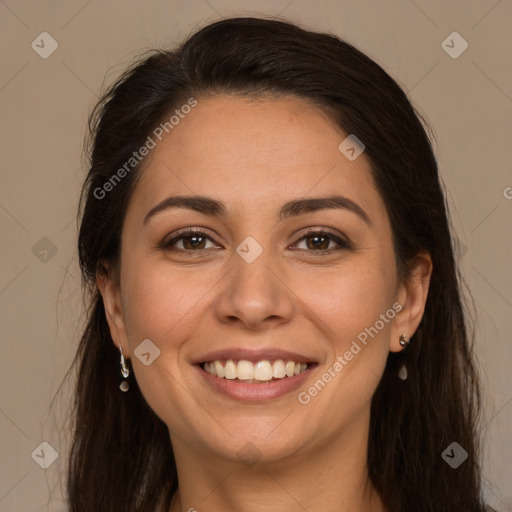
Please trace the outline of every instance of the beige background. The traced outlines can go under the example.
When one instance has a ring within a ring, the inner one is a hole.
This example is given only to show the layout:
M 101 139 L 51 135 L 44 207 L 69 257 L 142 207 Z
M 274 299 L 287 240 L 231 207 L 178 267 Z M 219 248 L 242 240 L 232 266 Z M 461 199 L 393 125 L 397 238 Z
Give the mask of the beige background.
M 103 86 L 108 85 L 142 48 L 173 45 L 200 26 L 224 16 L 247 14 L 278 14 L 313 28 L 331 31 L 353 43 L 384 67 L 409 93 L 412 102 L 432 125 L 437 141 L 436 150 L 461 248 L 461 265 L 477 308 L 478 351 L 486 387 L 485 436 L 485 496 L 500 511 L 512 511 L 512 429 L 511 350 L 512 318 L 512 158 L 510 154 L 512 138 L 512 0 L 431 1 L 421 0 L 363 1 L 251 0 L 175 0 L 146 2 L 52 1 L 0 0 L 1 73 L 0 77 L 1 149 L 0 213 L 1 239 L 0 299 L 2 338 L 0 362 L 0 512 L 32 512 L 65 510 L 59 499 L 58 473 L 63 473 L 67 436 L 58 422 L 66 419 L 67 385 L 49 416 L 49 406 L 77 347 L 81 307 L 80 278 L 76 262 L 76 211 L 78 194 L 85 171 L 81 163 L 81 149 L 87 115 Z M 44 471 L 30 455 L 45 440 L 60 454 L 56 462 Z M 31 43 L 45 30 L 58 42 L 58 49 L 45 60 L 31 48 Z M 455 30 L 470 44 L 467 50 L 454 60 L 440 45 Z M 51 243 L 58 251 L 52 256 Z

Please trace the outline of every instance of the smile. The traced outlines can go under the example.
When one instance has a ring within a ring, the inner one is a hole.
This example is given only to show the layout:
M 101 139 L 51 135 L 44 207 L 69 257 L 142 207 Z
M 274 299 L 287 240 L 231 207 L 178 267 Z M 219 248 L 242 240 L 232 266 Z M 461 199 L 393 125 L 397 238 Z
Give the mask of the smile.
M 273 361 L 269 360 L 262 360 L 254 362 L 242 359 L 238 360 L 227 359 L 229 360 L 216 360 L 202 363 L 201 366 L 205 372 L 222 379 L 254 384 L 263 383 L 267 383 L 282 379 L 293 377 L 307 371 L 309 363 L 278 359 Z
M 234 346 L 215 350 L 199 356 L 190 361 L 208 389 L 213 392 L 241 402 L 265 402 L 278 399 L 297 391 L 319 366 L 318 356 L 299 352 L 285 350 L 269 346 L 257 350 Z

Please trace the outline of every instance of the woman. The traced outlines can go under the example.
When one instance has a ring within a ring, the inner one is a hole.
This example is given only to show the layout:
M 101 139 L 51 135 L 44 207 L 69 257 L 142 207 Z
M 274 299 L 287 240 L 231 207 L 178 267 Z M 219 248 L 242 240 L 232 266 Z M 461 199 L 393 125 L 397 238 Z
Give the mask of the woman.
M 479 408 L 479 389 L 461 299 L 444 197 L 431 144 L 419 118 L 403 91 L 378 65 L 345 41 L 279 21 L 240 17 L 214 23 L 197 32 L 176 51 L 154 51 L 129 70 L 108 90 L 91 117 L 90 169 L 82 194 L 79 253 L 84 279 L 90 291 L 91 309 L 75 362 L 79 364 L 74 438 L 69 460 L 68 491 L 70 510 L 75 511 L 355 511 L 486 511 L 482 500 L 476 425 Z

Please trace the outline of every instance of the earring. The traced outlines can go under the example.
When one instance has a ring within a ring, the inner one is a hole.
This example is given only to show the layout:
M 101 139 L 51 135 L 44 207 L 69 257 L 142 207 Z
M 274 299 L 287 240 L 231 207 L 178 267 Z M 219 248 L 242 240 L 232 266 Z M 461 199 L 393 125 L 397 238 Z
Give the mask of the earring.
M 407 368 L 406 367 L 405 362 L 400 368 L 398 372 L 398 378 L 400 378 L 402 380 L 406 380 L 408 376 Z
M 398 377 L 402 380 L 406 380 L 408 376 L 407 368 L 406 367 L 405 363 L 403 363 L 400 368 L 398 372 Z M 407 347 L 410 343 L 410 339 L 404 334 L 403 333 L 400 337 L 399 341 L 401 346 L 403 347 Z
M 400 335 L 400 341 L 399 341 L 401 346 L 403 347 L 407 347 L 409 345 L 410 341 L 410 340 L 405 334 L 401 334 L 403 335 Z
M 121 354 L 120 358 L 121 372 L 122 376 L 126 379 L 129 375 L 130 371 L 127 366 L 122 352 L 122 347 L 123 346 L 119 345 L 120 353 Z M 129 383 L 127 380 L 123 380 L 120 385 L 119 387 L 121 391 L 125 392 L 129 390 Z

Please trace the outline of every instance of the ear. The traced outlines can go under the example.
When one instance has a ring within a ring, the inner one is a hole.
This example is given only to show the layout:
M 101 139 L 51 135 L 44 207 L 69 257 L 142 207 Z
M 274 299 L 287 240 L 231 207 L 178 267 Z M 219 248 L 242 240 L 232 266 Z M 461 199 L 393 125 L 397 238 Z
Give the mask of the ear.
M 391 331 L 390 352 L 398 352 L 404 349 L 399 342 L 400 335 L 405 334 L 409 339 L 413 336 L 417 329 L 423 316 L 429 288 L 433 265 L 431 257 L 429 253 L 423 251 L 417 255 L 413 263 L 410 275 L 405 282 L 400 285 L 397 294 L 397 302 L 403 307 L 394 318 Z
M 121 299 L 120 282 L 117 272 L 110 267 L 108 262 L 102 262 L 96 275 L 96 282 L 100 293 L 102 297 L 107 321 L 109 325 L 111 337 L 118 351 L 121 344 L 125 359 L 129 359 L 129 348 L 125 324 L 123 308 Z

